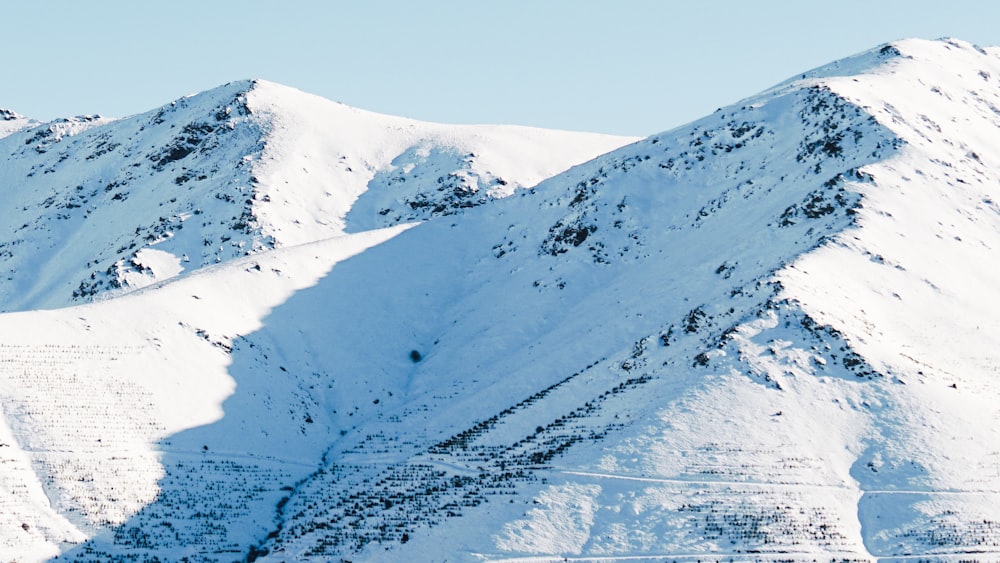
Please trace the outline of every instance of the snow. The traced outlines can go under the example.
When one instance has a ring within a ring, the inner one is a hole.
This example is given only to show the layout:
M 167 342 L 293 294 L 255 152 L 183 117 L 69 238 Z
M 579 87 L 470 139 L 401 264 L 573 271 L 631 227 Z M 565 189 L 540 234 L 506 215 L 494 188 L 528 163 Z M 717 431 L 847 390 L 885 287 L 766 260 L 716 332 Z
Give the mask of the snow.
M 589 537 L 589 531 L 593 525 L 595 513 L 599 505 L 596 501 L 602 487 L 595 485 L 585 485 L 567 484 L 560 486 L 553 486 L 546 489 L 538 495 L 537 500 L 540 507 L 529 510 L 526 514 L 526 518 L 506 524 L 496 540 L 497 548 L 504 551 L 537 552 L 580 554 Z
M 152 248 L 143 248 L 137 252 L 135 258 L 131 261 L 136 270 L 125 270 L 121 276 L 126 286 L 133 288 L 141 288 L 161 280 L 169 279 L 180 274 L 183 270 L 182 259 L 170 253 Z
M 49 312 L 19 313 L 0 316 L 4 341 L 2 352 L 3 410 L 16 438 L 8 443 L 51 481 L 33 492 L 52 501 L 58 514 L 34 513 L 20 503 L 7 510 L 22 514 L 33 528 L 59 530 L 60 514 L 76 515 L 69 535 L 77 541 L 107 526 L 126 522 L 162 492 L 164 469 L 171 463 L 205 463 L 200 443 L 182 439 L 184 431 L 218 422 L 225 415 L 225 404 L 237 386 L 227 371 L 231 358 L 222 350 L 240 335 L 256 330 L 267 313 L 298 289 L 313 284 L 338 262 L 403 231 L 404 227 L 337 238 L 315 244 L 279 250 L 260 257 L 194 273 L 177 282 L 91 305 Z M 283 434 L 270 438 L 265 430 L 254 442 L 267 445 L 258 464 L 300 474 L 322 451 L 322 443 Z M 270 420 L 232 420 L 241 414 L 230 413 L 229 421 L 237 425 L 222 442 L 211 442 L 211 451 L 222 459 L 245 456 L 242 436 Z M 58 545 L 62 540 L 51 535 L 37 538 Z M 21 553 L 24 547 L 15 543 L 7 555 Z M 237 525 L 247 523 L 232 514 Z
M 684 127 L 640 140 L 496 126 L 442 126 L 371 114 L 271 83 L 248 80 L 179 101 L 149 114 L 81 128 L 31 154 L 17 132 L 0 142 L 9 159 L 0 177 L 15 193 L 1 219 L 12 237 L 0 251 L 11 271 L 0 322 L 1 482 L 20 484 L 0 505 L 0 558 L 65 559 L 448 561 L 992 560 L 1000 550 L 996 365 L 1000 310 L 992 252 L 1000 242 L 997 200 L 1000 52 L 955 41 L 906 40 L 815 70 Z M 92 303 L 66 306 L 66 286 L 109 266 L 122 287 L 101 286 Z M 60 190 L 31 195 L 45 175 L 95 198 L 78 207 Z M 136 160 L 143 175 L 100 192 Z M 59 150 L 70 164 L 45 174 Z
M 0 137 L 3 137 L 37 124 L 37 121 L 31 119 L 21 115 L 11 110 L 0 108 Z
M 373 180 L 418 148 L 473 156 L 435 171 L 441 176 L 474 173 L 482 177 L 503 178 L 510 190 L 494 195 L 507 195 L 634 139 L 595 134 L 554 132 L 521 127 L 451 126 L 424 123 L 362 111 L 266 81 L 240 81 L 176 101 L 151 112 L 118 120 L 89 116 L 53 121 L 0 138 L 0 151 L 7 163 L 0 171 L 0 184 L 5 188 L 4 213 L 0 215 L 0 274 L 7 283 L 0 286 L 0 309 L 9 311 L 59 307 L 87 302 L 107 292 L 123 293 L 177 275 L 173 266 L 160 272 L 142 268 L 139 253 L 153 249 L 181 258 L 191 270 L 274 248 L 317 241 L 345 233 L 346 217 L 354 202 L 371 187 L 379 187 L 376 199 L 389 200 L 407 216 L 376 225 L 378 208 L 354 217 L 369 230 L 424 219 L 429 213 L 414 214 L 407 198 L 421 193 L 422 202 L 435 199 L 439 176 L 411 179 L 404 190 L 387 189 Z
M 507 126 L 446 126 L 369 113 L 267 81 L 257 81 L 247 103 L 252 112 L 265 115 L 271 127 L 260 164 L 254 169 L 261 187 L 260 197 L 269 201 L 259 212 L 267 227 L 263 232 L 291 245 L 334 235 L 346 229 L 358 231 L 399 223 L 379 223 L 381 210 L 392 208 L 393 213 L 412 212 L 408 197 L 437 188 L 449 174 L 471 174 L 482 179 L 504 179 L 505 185 L 493 191 L 492 196 L 509 196 L 517 187 L 530 187 L 548 177 L 634 139 L 602 135 Z M 407 186 L 383 185 L 378 178 L 402 168 Z M 414 169 L 432 168 L 433 174 L 413 174 Z M 357 227 L 347 224 L 349 213 Z M 355 203 L 364 194 L 369 201 Z M 405 219 L 423 219 L 418 214 Z

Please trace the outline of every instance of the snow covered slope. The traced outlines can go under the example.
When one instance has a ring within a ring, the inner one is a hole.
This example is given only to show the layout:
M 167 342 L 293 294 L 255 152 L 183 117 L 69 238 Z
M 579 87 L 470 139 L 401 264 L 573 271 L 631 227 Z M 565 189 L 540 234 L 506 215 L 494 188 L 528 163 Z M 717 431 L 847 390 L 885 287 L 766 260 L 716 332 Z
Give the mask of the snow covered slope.
M 859 560 L 992 561 L 1000 558 L 1000 407 L 996 402 L 1000 300 L 993 250 L 1000 245 L 1000 52 L 955 41 L 896 42 L 814 71 L 685 126 L 616 150 L 507 197 L 470 207 L 454 188 L 436 192 L 437 177 L 507 196 L 502 159 L 416 143 L 383 154 L 380 167 L 352 152 L 343 168 L 372 172 L 354 200 L 323 199 L 309 178 L 334 174 L 307 149 L 328 138 L 286 115 L 253 165 L 260 236 L 285 240 L 116 298 L 70 308 L 0 314 L 0 405 L 4 414 L 0 555 L 7 559 L 213 561 L 466 561 Z M 340 210 L 296 224 L 288 209 Z M 267 115 L 264 103 L 247 115 Z
M 11 110 L 0 108 L 0 137 L 6 136 L 12 133 L 38 123 Z
M 509 127 L 443 126 L 365 112 L 272 83 L 244 80 L 177 101 L 148 113 L 116 121 L 91 116 L 29 126 L 16 119 L 22 129 L 0 139 L 0 187 L 4 194 L 0 225 L 0 309 L 8 311 L 58 307 L 148 285 L 190 270 L 272 248 L 314 241 L 344 233 L 346 217 L 360 195 L 372 190 L 351 215 L 359 225 L 389 225 L 447 213 L 513 192 L 632 140 L 621 137 Z

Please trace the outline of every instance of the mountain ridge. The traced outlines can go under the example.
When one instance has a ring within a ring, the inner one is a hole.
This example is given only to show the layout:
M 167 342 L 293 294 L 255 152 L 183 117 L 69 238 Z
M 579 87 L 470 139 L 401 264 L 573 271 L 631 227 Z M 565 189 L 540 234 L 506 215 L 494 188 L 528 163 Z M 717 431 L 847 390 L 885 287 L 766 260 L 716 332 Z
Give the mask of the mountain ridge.
M 0 107 L 0 138 L 20 130 L 31 126 L 35 121 L 19 114 L 14 111 Z
M 465 158 L 438 166 L 434 171 L 449 179 L 447 187 L 479 205 L 477 174 L 504 183 L 503 195 L 628 140 L 618 137 L 509 128 L 441 126 L 364 112 L 265 81 L 240 81 L 176 101 L 148 113 L 117 120 L 92 117 L 43 124 L 0 138 L 0 153 L 9 154 L 3 180 L 8 189 L 9 222 L 0 226 L 0 269 L 5 270 L 4 308 L 10 310 L 61 306 L 163 280 L 186 268 L 205 266 L 282 245 L 309 242 L 343 233 L 343 217 L 376 174 L 391 173 L 390 161 L 417 145 L 460 152 Z M 430 215 L 395 199 L 403 194 L 389 186 L 380 188 L 387 205 L 407 209 L 410 220 Z M 437 194 L 436 178 L 415 178 L 416 196 L 423 190 Z M 545 151 L 542 138 L 559 140 L 561 148 Z M 500 169 L 474 173 L 480 162 Z M 106 237 L 101 239 L 70 236 L 73 232 Z M 514 169 L 507 152 L 524 165 Z M 467 148 L 487 152 L 477 158 Z

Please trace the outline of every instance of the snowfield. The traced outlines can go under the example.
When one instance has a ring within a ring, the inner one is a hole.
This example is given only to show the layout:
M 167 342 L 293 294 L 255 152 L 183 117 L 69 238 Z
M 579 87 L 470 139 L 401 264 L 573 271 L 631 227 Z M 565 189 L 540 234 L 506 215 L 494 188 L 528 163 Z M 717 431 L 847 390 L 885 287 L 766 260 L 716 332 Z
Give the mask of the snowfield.
M 994 561 L 1000 559 L 1000 406 L 995 372 L 1000 363 L 1000 270 L 993 265 L 1000 235 L 1000 52 L 953 40 L 905 40 L 817 69 L 689 125 L 641 140 L 500 126 L 442 126 L 367 113 L 264 81 L 234 83 L 132 118 L 4 126 L 0 186 L 6 193 L 0 221 L 0 369 L 0 559 L 24 561 L 826 561 Z

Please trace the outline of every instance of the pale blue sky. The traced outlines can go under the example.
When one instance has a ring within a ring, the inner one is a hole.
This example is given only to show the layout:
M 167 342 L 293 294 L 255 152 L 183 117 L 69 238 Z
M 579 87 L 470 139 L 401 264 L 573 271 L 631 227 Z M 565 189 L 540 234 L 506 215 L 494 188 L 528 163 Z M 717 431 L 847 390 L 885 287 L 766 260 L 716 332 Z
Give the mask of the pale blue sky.
M 982 45 L 1000 45 L 1000 3 L 962 0 L 776 1 L 672 1 L 636 0 L 372 1 L 285 0 L 280 2 L 205 0 L 146 1 L 6 0 L 0 6 L 0 106 L 40 119 L 87 113 L 120 116 L 147 111 L 178 97 L 238 79 L 265 78 L 365 109 L 432 121 L 455 123 L 507 123 L 644 136 L 678 126 L 806 70 L 897 38 L 952 36 Z

